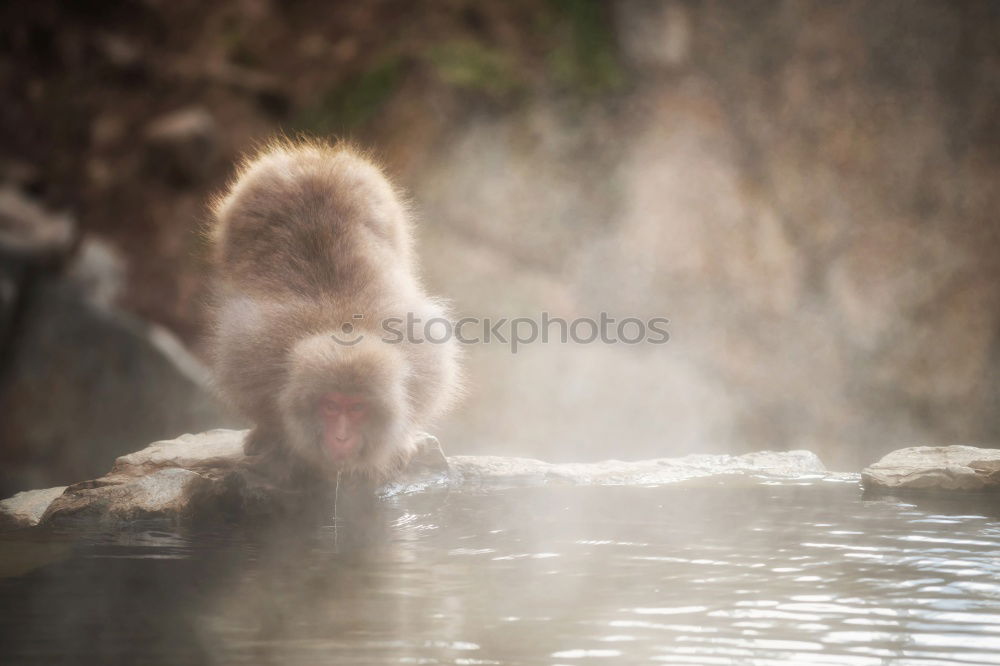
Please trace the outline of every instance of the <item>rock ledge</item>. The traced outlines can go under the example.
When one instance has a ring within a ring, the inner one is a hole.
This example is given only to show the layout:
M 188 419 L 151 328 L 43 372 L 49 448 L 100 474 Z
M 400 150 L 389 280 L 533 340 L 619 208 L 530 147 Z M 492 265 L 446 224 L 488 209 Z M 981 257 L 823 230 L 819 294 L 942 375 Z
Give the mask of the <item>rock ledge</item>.
M 269 481 L 242 451 L 246 431 L 214 430 L 154 443 L 140 451 L 120 457 L 106 476 L 65 487 L 23 492 L 0 503 L 0 526 L 13 527 L 60 524 L 83 519 L 111 525 L 149 519 L 177 522 L 201 518 L 272 516 L 297 512 L 303 501 L 316 496 L 315 489 L 287 489 Z M 422 441 L 422 449 L 401 479 L 366 493 L 383 497 L 439 489 L 491 489 L 544 485 L 655 485 L 722 475 L 763 475 L 769 478 L 826 474 L 825 468 L 816 455 L 808 451 L 762 452 L 740 455 L 695 455 L 630 462 L 612 460 L 598 463 L 555 464 L 533 459 L 490 456 L 444 456 L 436 439 L 427 434 Z
M 938 491 L 958 491 L 969 492 L 1000 491 L 1000 450 L 959 445 L 934 447 L 930 446 L 910 447 L 893 451 L 862 472 L 862 483 L 865 490 L 874 492 L 907 491 L 931 492 Z

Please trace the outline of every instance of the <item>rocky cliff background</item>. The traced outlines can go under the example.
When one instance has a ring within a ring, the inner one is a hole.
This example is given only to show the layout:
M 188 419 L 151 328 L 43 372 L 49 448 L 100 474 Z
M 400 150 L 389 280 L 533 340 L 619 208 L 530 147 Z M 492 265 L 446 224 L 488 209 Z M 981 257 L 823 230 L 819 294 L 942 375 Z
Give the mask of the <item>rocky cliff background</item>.
M 105 472 L 114 456 L 179 432 L 235 423 L 207 392 L 195 358 L 202 353 L 206 201 L 227 179 L 238 154 L 277 132 L 349 137 L 373 149 L 412 196 L 427 284 L 467 316 L 668 316 L 671 341 L 660 346 L 534 344 L 517 352 L 498 344 L 467 347 L 471 395 L 438 432 L 448 452 L 529 455 L 559 461 L 798 448 L 815 450 L 832 469 L 854 470 L 895 448 L 915 444 L 1000 443 L 1000 8 L 993 2 L 879 2 L 578 0 L 416 3 L 392 1 L 55 2 L 39 0 L 0 6 L 0 244 L 3 248 L 0 449 L 4 495 L 27 486 L 70 482 Z

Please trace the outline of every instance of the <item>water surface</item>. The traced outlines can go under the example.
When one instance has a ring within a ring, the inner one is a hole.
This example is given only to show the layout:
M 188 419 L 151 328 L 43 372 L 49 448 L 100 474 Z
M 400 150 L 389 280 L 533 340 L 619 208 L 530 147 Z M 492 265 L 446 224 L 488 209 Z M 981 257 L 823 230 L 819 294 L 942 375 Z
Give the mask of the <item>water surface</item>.
M 297 527 L 265 532 L 173 533 L 142 527 L 111 533 L 18 533 L 0 539 L 0 662 L 4 664 L 628 664 L 1000 664 L 1000 515 L 982 499 L 972 503 L 912 504 L 893 499 L 863 501 L 855 482 L 803 481 L 681 484 L 663 487 L 528 488 L 479 494 L 442 492 L 398 497 L 383 503 L 367 523 Z

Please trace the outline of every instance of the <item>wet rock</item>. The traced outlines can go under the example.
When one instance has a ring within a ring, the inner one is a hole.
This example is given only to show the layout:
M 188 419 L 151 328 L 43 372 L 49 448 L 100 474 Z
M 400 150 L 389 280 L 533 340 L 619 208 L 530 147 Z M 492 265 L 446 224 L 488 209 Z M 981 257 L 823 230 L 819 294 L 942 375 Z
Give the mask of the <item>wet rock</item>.
M 159 519 L 176 522 L 292 516 L 317 503 L 339 501 L 322 487 L 285 487 L 268 478 L 256 459 L 243 455 L 243 443 L 247 431 L 214 430 L 155 443 L 140 451 L 119 458 L 108 475 L 61 489 L 23 493 L 0 504 L 0 518 L 6 525 L 63 524 L 83 519 L 112 525 L 136 520 Z M 763 475 L 769 478 L 825 474 L 825 467 L 815 455 L 807 451 L 761 452 L 739 456 L 717 455 L 690 455 L 682 458 L 571 464 L 554 464 L 532 459 L 489 456 L 444 456 L 436 437 L 423 435 L 417 456 L 400 479 L 379 488 L 356 485 L 374 498 L 438 489 L 471 490 L 544 485 L 654 485 L 722 475 Z
M 218 131 L 214 119 L 206 109 L 195 107 L 174 112 L 155 119 L 146 127 L 145 134 L 147 149 L 147 164 L 151 171 L 158 173 L 179 184 L 190 184 L 198 181 L 210 170 L 218 153 Z
M 198 473 L 180 468 L 166 468 L 138 476 L 118 475 L 112 474 L 97 480 L 85 482 L 68 487 L 66 491 L 51 502 L 42 518 L 46 524 L 63 523 L 70 519 L 89 519 L 99 522 L 123 522 L 180 515 L 185 510 L 187 497 L 193 492 L 193 488 L 202 478 Z
M 119 524 L 139 520 L 162 520 L 187 523 L 202 521 L 253 520 L 293 516 L 312 510 L 318 504 L 332 506 L 335 501 L 326 488 L 306 485 L 290 488 L 280 485 L 266 475 L 255 459 L 244 455 L 243 448 L 246 432 L 219 429 L 155 443 L 142 450 L 119 458 L 109 473 L 103 477 L 69 486 L 62 494 L 52 499 L 40 522 L 47 525 L 63 525 L 83 520 L 103 524 Z M 435 439 L 428 437 L 423 446 L 414 473 L 420 475 L 436 473 L 443 457 Z
M 212 503 L 232 503 L 241 499 L 224 496 L 243 493 L 244 504 L 253 494 L 274 496 L 277 503 L 279 490 L 262 479 L 256 479 L 256 485 L 246 483 L 241 465 L 247 460 L 243 453 L 244 431 L 213 430 L 195 435 L 184 435 L 173 440 L 157 442 L 140 451 L 117 458 L 109 474 L 97 479 L 71 485 L 60 495 L 53 498 L 42 519 L 45 524 L 61 524 L 82 519 L 103 523 L 116 523 L 149 519 L 177 520 L 195 517 L 199 512 L 218 513 Z M 237 478 L 243 483 L 233 483 Z
M 938 491 L 943 492 L 1000 491 L 1000 450 L 957 445 L 935 447 L 929 446 L 911 447 L 893 451 L 862 472 L 862 482 L 866 491 L 882 492 L 891 491 Z
M 706 454 L 694 454 L 677 458 L 665 458 L 636 461 L 611 460 L 594 463 L 570 463 L 556 464 L 528 458 L 508 458 L 492 456 L 453 456 L 448 459 L 455 481 L 463 485 L 488 486 L 506 486 L 557 484 L 568 485 L 652 485 L 677 482 L 702 477 L 731 474 L 754 473 L 782 476 L 794 476 L 826 473 L 825 467 L 816 455 L 807 451 L 759 452 L 737 456 Z
M 13 528 L 28 527 L 37 525 L 50 504 L 66 490 L 66 486 L 20 492 L 9 498 L 0 502 L 0 528 Z

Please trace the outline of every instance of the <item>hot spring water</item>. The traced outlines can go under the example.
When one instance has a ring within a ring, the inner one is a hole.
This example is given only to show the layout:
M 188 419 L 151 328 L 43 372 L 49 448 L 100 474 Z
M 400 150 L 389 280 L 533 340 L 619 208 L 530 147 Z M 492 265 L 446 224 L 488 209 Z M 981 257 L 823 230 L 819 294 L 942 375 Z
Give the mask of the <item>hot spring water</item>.
M 988 502 L 916 504 L 892 498 L 863 500 L 854 480 L 736 481 L 716 480 L 656 487 L 541 487 L 480 493 L 432 492 L 388 499 L 366 523 L 287 528 L 267 532 L 173 533 L 139 527 L 113 533 L 22 532 L 4 535 L 0 544 L 0 663 L 189 664 L 633 664 L 1000 664 L 1000 512 L 984 510 Z

